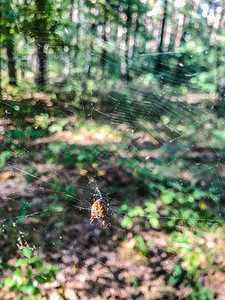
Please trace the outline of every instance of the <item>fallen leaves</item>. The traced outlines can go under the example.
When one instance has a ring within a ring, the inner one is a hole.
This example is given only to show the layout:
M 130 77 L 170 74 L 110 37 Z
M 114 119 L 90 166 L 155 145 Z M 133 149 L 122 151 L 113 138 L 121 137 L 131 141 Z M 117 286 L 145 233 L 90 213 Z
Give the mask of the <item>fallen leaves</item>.
M 10 172 L 11 171 L 8 171 L 1 173 L 0 176 L 1 179 L 6 180 L 11 179 L 15 177 L 14 173 Z
M 134 248 L 136 244 L 136 241 L 133 237 L 132 239 L 122 242 L 122 247 L 126 249 L 133 249 Z

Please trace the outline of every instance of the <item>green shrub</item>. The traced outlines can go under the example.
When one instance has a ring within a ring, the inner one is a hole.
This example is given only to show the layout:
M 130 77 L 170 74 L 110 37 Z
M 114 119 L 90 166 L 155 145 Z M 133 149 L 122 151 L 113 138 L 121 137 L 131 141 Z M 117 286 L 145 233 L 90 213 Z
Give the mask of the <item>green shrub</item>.
M 8 288 L 8 292 L 14 292 L 17 296 L 17 300 L 28 299 L 32 296 L 35 297 L 32 299 L 38 299 L 41 297 L 46 298 L 46 294 L 41 291 L 41 286 L 46 283 L 50 283 L 56 279 L 56 273 L 60 269 L 50 264 L 44 265 L 42 261 L 33 255 L 33 251 L 29 248 L 23 248 L 22 253 L 23 258 L 19 258 L 11 269 L 13 270 L 12 276 L 9 276 L 3 279 L 2 283 L 0 285 L 1 288 L 6 287 Z

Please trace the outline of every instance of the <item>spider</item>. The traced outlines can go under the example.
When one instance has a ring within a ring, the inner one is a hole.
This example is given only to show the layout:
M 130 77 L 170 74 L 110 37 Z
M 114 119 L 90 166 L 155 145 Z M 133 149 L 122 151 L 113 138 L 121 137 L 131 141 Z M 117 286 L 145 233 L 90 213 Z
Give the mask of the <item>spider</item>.
M 109 202 L 107 198 L 107 206 L 104 204 L 102 199 L 101 195 L 98 196 L 100 196 L 96 201 L 95 198 L 95 193 L 94 195 L 94 201 L 91 207 L 91 213 L 90 224 L 96 219 L 102 219 L 102 226 L 108 229 L 109 225 L 107 223 L 106 225 L 105 218 L 106 218 L 109 211 Z

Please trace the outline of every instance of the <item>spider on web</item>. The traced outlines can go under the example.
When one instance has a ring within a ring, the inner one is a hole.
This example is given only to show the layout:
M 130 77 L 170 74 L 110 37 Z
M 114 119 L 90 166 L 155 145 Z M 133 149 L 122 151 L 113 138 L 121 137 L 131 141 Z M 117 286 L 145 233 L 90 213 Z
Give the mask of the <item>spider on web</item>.
M 108 229 L 109 225 L 107 224 L 106 223 L 105 218 L 107 217 L 109 210 L 109 202 L 108 198 L 106 199 L 107 203 L 106 205 L 104 202 L 101 193 L 97 186 L 96 187 L 95 192 L 93 196 L 93 203 L 91 207 L 91 213 L 90 224 L 96 219 L 102 219 L 102 226 L 107 229 Z

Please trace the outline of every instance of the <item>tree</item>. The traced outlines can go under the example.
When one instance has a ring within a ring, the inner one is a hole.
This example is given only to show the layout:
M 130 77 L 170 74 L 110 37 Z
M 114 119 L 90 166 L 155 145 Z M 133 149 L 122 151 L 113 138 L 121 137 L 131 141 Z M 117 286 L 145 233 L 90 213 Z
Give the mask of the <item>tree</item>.
M 122 64 L 123 67 L 121 69 L 122 77 L 129 81 L 130 78 L 128 68 L 128 63 L 129 59 L 128 55 L 129 49 L 129 45 L 130 31 L 132 22 L 131 9 L 131 0 L 127 0 L 127 4 L 126 15 L 127 19 L 126 24 L 125 44 L 124 57 Z
M 35 0 L 35 2 L 37 9 L 35 19 L 36 20 L 34 29 L 36 34 L 35 35 L 36 44 L 37 50 L 38 64 L 38 68 L 36 76 L 36 82 L 41 88 L 45 87 L 46 83 L 47 75 L 47 55 L 45 51 L 46 41 L 47 43 L 48 37 L 47 28 L 48 22 L 46 12 L 46 7 L 47 1 L 43 0 Z
M 4 0 L 2 4 L 1 23 L 1 27 L 2 43 L 6 48 L 7 60 L 8 72 L 9 80 L 9 84 L 12 85 L 16 86 L 17 84 L 16 68 L 15 51 L 14 42 L 15 22 L 15 18 L 13 10 L 11 4 L 11 3 L 12 2 Z
M 163 13 L 162 20 L 161 31 L 159 44 L 158 49 L 159 54 L 156 63 L 155 67 L 155 71 L 159 72 L 161 70 L 162 66 L 161 54 L 163 51 L 163 43 L 165 32 L 166 22 L 168 7 L 168 0 L 165 0 L 163 8 Z

